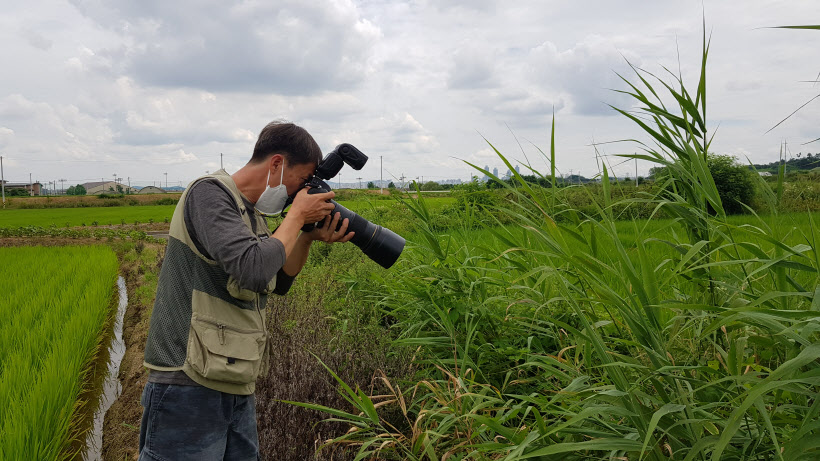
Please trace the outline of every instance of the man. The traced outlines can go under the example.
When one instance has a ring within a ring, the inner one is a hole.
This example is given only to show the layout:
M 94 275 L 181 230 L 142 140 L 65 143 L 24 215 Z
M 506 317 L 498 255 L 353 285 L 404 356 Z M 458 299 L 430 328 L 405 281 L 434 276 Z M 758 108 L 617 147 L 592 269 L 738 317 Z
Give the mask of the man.
M 140 460 L 198 461 L 259 459 L 254 397 L 255 381 L 267 360 L 265 309 L 268 293 L 285 294 L 304 264 L 312 241 L 348 242 L 354 234 L 346 235 L 347 218 L 335 232 L 340 215 L 331 216 L 333 192 L 309 195 L 302 187 L 314 172 L 323 154 L 307 130 L 290 123 L 272 122 L 261 131 L 249 163 L 232 175 L 222 170 L 193 181 L 185 191 L 173 215 L 168 245 L 160 274 L 145 352 L 145 365 L 151 372 L 141 400 L 144 410 L 140 431 Z M 292 206 L 272 236 L 263 216 L 281 213 L 288 196 L 294 196 Z M 301 232 L 302 225 L 324 220 L 326 225 L 311 232 Z

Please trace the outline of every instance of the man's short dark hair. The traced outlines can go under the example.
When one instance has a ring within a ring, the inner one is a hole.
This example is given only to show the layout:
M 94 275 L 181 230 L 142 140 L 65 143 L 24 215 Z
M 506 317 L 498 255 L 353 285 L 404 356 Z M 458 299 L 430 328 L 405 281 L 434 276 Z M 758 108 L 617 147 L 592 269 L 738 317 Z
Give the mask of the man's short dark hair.
M 312 136 L 303 128 L 290 122 L 280 121 L 273 121 L 263 128 L 256 143 L 250 163 L 257 164 L 264 161 L 273 155 L 280 154 L 284 156 L 289 164 L 302 165 L 310 163 L 317 164 L 321 161 L 323 155 L 320 148 Z

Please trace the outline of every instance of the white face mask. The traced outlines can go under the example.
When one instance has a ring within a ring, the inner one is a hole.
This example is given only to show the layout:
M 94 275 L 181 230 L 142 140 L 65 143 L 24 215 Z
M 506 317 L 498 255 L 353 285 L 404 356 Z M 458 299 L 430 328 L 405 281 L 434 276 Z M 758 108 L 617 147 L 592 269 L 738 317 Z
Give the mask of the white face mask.
M 260 196 L 255 205 L 256 210 L 263 215 L 268 216 L 272 216 L 280 214 L 283 210 L 287 202 L 288 196 L 286 187 L 283 183 L 284 164 L 283 162 L 279 186 L 271 188 L 269 184 L 270 174 L 269 170 L 266 182 L 266 189 Z

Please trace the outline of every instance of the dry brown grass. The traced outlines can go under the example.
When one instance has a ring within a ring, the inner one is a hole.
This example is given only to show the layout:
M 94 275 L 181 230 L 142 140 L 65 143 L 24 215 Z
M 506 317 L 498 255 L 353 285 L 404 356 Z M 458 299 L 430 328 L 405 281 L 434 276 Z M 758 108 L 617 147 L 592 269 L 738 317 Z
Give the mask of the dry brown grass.
M 288 297 L 273 296 L 268 306 L 268 321 L 272 344 L 269 373 L 257 381 L 257 417 L 262 459 L 281 460 L 351 460 L 355 456 L 338 448 L 328 448 L 316 453 L 316 449 L 329 439 L 339 436 L 348 431 L 349 426 L 341 423 L 321 423 L 327 415 L 280 402 L 286 400 L 313 403 L 341 409 L 353 410 L 336 389 L 337 383 L 312 354 L 316 355 L 350 385 L 357 385 L 371 393 L 379 370 L 384 370 L 393 377 L 407 375 L 406 366 L 402 360 L 387 356 L 387 333 L 381 326 L 348 320 L 347 327 L 343 330 L 338 319 L 330 316 L 327 306 L 345 298 L 346 288 L 332 276 L 332 264 L 305 268 L 314 273 L 302 280 L 298 278 Z M 355 309 L 354 300 L 348 299 L 343 308 Z

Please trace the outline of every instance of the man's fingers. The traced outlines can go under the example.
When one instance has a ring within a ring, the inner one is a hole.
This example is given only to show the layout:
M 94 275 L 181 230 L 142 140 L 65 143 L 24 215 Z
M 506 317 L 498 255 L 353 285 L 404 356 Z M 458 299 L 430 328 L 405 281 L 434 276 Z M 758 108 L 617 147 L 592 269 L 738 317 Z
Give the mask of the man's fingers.
M 355 234 L 355 232 L 351 232 L 347 234 L 344 237 L 337 241 L 342 243 L 347 242 L 351 240 Z
M 349 223 L 349 219 L 345 218 L 342 222 L 341 226 L 339 228 L 336 232 L 338 233 L 345 234 L 346 231 Z M 339 214 L 338 212 L 334 218 L 334 224 L 338 225 L 338 220 L 340 216 L 340 212 Z
M 322 193 L 318 193 L 310 194 L 311 198 L 313 198 L 320 201 L 325 201 L 333 199 L 335 196 L 335 192 L 331 191 L 330 192 Z

